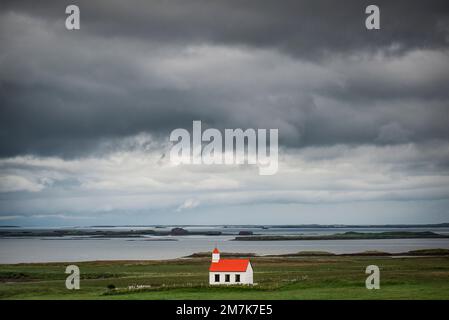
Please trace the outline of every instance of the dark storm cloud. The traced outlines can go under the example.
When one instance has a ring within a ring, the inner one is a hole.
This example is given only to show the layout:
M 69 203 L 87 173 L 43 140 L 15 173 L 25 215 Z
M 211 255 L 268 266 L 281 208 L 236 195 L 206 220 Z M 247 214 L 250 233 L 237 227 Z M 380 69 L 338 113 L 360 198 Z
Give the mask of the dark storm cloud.
M 145 1 L 109 1 L 75 1 L 81 9 L 83 18 L 83 26 L 90 32 L 110 37 L 123 36 L 164 41 L 197 42 L 211 42 L 280 48 L 301 57 L 312 57 L 319 53 L 331 53 L 346 52 L 360 48 L 377 49 L 381 46 L 389 46 L 394 43 L 400 45 L 403 50 L 414 48 L 436 48 L 446 46 L 449 26 L 449 4 L 443 0 L 419 1 L 382 1 L 348 0 L 340 2 L 329 0 L 310 0 L 306 1 L 290 0 L 279 1 L 275 0 L 219 1 L 197 0 Z M 3 10 L 24 12 L 30 15 L 51 19 L 62 19 L 61 14 L 67 4 L 60 1 L 46 1 L 38 4 L 28 1 L 5 1 L 2 6 Z M 365 8 L 372 3 L 381 7 L 382 25 L 383 32 L 367 32 L 364 23 L 366 17 Z
M 98 151 L 98 142 L 146 132 L 165 138 L 174 127 L 191 127 L 191 121 L 198 119 L 213 127 L 222 128 L 248 127 L 279 128 L 281 143 L 290 146 L 333 144 L 390 144 L 412 141 L 447 139 L 449 132 L 448 120 L 449 78 L 447 45 L 449 37 L 448 6 L 445 1 L 375 1 L 381 8 L 381 30 L 369 32 L 364 27 L 366 1 L 298 1 L 76 1 L 81 10 L 81 31 L 67 32 L 64 25 L 66 3 L 59 1 L 39 3 L 28 1 L 6 1 L 1 3 L 0 38 L 0 69 L 0 157 L 24 154 L 54 155 L 72 157 Z M 201 48 L 191 54 L 191 46 Z
M 24 88 L 5 85 L 3 89 L 9 93 L 1 96 L 2 108 L 2 118 L 0 122 L 1 155 L 12 155 L 24 153 L 46 155 L 60 155 L 64 157 L 72 157 L 78 155 L 85 155 L 92 152 L 100 141 L 106 139 L 116 139 L 146 131 L 154 132 L 157 136 L 167 132 L 167 123 L 174 127 L 181 127 L 186 125 L 186 119 L 200 119 L 214 121 L 204 112 L 193 110 L 188 106 L 198 106 L 195 98 L 180 92 L 169 92 L 165 90 L 155 90 L 138 93 L 131 91 L 129 95 L 124 96 L 112 94 L 103 99 L 95 95 L 83 93 L 79 96 L 73 95 L 68 91 L 62 98 L 60 88 L 42 86 L 27 90 L 27 96 L 23 95 Z M 141 102 L 133 100 L 133 95 L 137 95 Z

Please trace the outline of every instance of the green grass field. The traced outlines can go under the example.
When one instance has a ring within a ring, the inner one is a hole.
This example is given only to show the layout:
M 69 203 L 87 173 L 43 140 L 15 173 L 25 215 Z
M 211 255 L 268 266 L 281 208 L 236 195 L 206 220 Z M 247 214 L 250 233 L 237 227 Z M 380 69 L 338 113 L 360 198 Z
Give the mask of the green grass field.
M 208 287 L 208 274 L 209 258 L 197 258 L 166 261 L 130 261 L 84 262 L 77 263 L 81 272 L 81 290 L 66 290 L 65 285 L 65 268 L 68 263 L 0 265 L 0 299 L 449 299 L 449 257 L 419 257 L 407 258 L 346 256 L 332 256 L 328 257 L 261 257 L 251 258 L 254 269 L 254 280 L 258 285 L 251 287 Z M 381 271 L 381 288 L 377 290 L 366 290 L 365 285 L 365 267 L 371 264 L 378 265 Z M 152 286 L 132 291 L 127 288 L 133 285 Z M 108 285 L 114 285 L 116 289 L 108 289 Z

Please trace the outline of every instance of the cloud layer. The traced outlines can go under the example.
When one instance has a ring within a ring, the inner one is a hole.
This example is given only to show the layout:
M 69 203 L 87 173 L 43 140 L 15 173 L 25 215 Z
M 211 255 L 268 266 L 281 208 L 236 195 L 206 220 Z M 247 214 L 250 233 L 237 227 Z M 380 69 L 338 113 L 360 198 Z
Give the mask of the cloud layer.
M 434 201 L 433 213 L 426 213 L 430 221 L 447 220 L 449 139 L 449 10 L 445 1 L 377 1 L 381 11 L 381 31 L 366 31 L 364 24 L 364 1 L 349 1 L 343 6 L 333 1 L 248 1 L 189 1 L 134 1 L 124 4 L 120 1 L 78 1 L 81 12 L 81 31 L 66 31 L 64 4 L 51 0 L 35 6 L 25 1 L 4 1 L 0 6 L 0 178 L 0 214 L 12 221 L 20 216 L 66 217 L 132 216 L 135 212 L 146 213 L 155 221 L 165 214 L 193 215 L 202 210 L 225 210 L 231 206 L 243 206 L 236 211 L 247 212 L 260 205 L 282 212 L 294 222 L 302 223 L 301 216 L 328 204 L 366 202 L 360 209 L 360 222 L 375 202 L 382 203 L 394 201 L 403 203 L 401 218 L 407 223 L 407 203 Z M 270 178 L 260 178 L 253 167 L 171 166 L 167 159 L 168 135 L 175 128 L 191 128 L 192 120 L 201 120 L 205 126 L 217 128 L 278 128 L 281 149 L 280 173 Z M 305 205 L 292 217 L 285 204 Z M 382 212 L 400 211 L 393 205 L 384 204 Z M 257 223 L 258 215 L 249 213 L 247 221 Z M 265 211 L 264 216 L 274 224 L 277 218 Z M 340 214 L 334 222 L 341 221 L 352 215 Z

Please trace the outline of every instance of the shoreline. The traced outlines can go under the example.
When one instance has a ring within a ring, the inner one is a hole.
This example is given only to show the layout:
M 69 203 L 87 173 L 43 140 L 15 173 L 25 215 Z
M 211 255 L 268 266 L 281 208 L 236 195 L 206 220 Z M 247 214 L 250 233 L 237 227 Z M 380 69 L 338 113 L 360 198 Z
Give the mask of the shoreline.
M 281 259 L 302 258 L 306 259 L 311 258 L 336 258 L 340 257 L 369 258 L 424 258 L 449 257 L 449 249 L 440 249 L 422 249 L 403 252 L 392 253 L 380 251 L 369 251 L 354 253 L 343 253 L 339 254 L 323 251 L 302 251 L 283 254 L 269 254 L 261 255 L 254 253 L 221 252 L 222 257 L 229 258 L 269 259 Z M 206 260 L 210 259 L 211 252 L 198 252 L 190 255 L 171 259 L 142 259 L 94 260 L 61 261 L 6 263 L 0 263 L 0 266 L 54 265 L 72 263 L 97 263 L 101 264 L 134 263 L 147 263 L 154 264 L 168 262 L 172 263 L 192 260 L 197 261 Z

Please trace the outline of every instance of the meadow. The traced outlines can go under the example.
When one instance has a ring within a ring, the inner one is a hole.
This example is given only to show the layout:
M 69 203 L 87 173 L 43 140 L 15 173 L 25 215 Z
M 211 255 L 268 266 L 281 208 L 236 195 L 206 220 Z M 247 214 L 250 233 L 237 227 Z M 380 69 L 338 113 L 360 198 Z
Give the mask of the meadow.
M 449 299 L 449 256 L 431 257 L 339 256 L 293 256 L 291 257 L 251 257 L 256 285 L 249 287 L 209 287 L 208 282 L 208 267 L 211 260 L 207 257 L 200 257 L 161 261 L 97 261 L 76 263 L 81 272 L 81 290 L 68 290 L 65 286 L 65 268 L 70 263 L 59 263 L 0 265 L 0 299 Z M 381 273 L 380 290 L 369 290 L 365 288 L 365 267 L 372 264 L 379 266 Z

